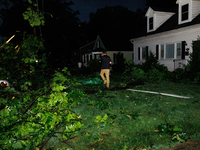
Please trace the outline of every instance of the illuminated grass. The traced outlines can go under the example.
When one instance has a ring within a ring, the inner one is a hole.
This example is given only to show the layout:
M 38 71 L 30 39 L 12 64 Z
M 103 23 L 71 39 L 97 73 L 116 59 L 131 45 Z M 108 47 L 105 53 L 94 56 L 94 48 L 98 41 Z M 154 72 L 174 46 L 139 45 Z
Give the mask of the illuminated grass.
M 100 92 L 94 94 L 88 95 L 83 99 L 81 104 L 74 108 L 76 114 L 81 116 L 84 127 L 81 131 L 78 131 L 77 135 L 82 132 L 86 132 L 85 133 L 76 137 L 69 142 L 73 149 L 85 149 L 91 146 L 96 150 L 103 149 L 107 149 L 111 150 L 122 149 L 126 145 L 129 149 L 133 149 L 137 147 L 151 149 L 150 147 L 157 148 L 161 146 L 167 146 L 175 144 L 172 140 L 172 135 L 169 133 L 155 132 L 160 124 L 168 124 L 172 126 L 181 126 L 183 130 L 182 132 L 186 133 L 186 138 L 191 137 L 190 141 L 200 138 L 199 130 L 200 126 L 200 96 L 199 92 L 200 86 L 189 84 L 162 83 L 160 84 L 146 84 L 143 86 L 136 87 L 133 89 L 154 91 L 191 97 L 191 99 L 184 99 L 137 92 L 122 90 L 111 91 L 111 90 Z M 94 122 L 95 118 L 100 115 L 103 116 L 107 113 L 108 118 L 105 122 L 99 123 Z M 59 144 L 54 147 L 56 148 L 61 148 Z M 98 87 L 92 86 L 90 88 L 96 89 Z M 115 84 L 111 84 L 111 88 Z

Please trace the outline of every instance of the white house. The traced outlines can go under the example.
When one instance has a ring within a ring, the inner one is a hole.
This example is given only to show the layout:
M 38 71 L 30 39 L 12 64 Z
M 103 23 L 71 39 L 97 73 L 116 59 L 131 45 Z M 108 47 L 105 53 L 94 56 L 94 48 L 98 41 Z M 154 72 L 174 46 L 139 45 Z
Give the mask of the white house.
M 167 66 L 169 71 L 173 71 L 177 68 L 181 67 L 188 62 L 189 58 L 189 53 L 192 53 L 192 43 L 197 40 L 198 36 L 200 36 L 200 0 L 176 0 L 177 8 L 167 10 L 161 9 L 160 10 L 153 8 L 149 7 L 146 13 L 147 23 L 147 27 L 136 35 L 130 40 L 133 44 L 134 60 L 134 64 L 138 64 L 146 61 L 147 55 L 150 51 L 154 53 L 161 64 Z

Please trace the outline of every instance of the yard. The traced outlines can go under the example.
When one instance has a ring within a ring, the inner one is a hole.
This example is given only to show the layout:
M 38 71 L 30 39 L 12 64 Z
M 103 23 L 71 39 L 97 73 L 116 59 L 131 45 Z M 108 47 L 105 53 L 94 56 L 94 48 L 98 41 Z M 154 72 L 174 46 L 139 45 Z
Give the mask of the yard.
M 194 84 L 187 84 L 166 82 L 156 83 L 142 83 L 126 87 L 126 84 L 119 80 L 111 79 L 110 89 L 106 89 L 100 81 L 100 77 L 97 76 L 92 78 L 85 77 L 81 82 L 82 77 L 77 79 L 77 84 L 69 89 L 77 88 L 83 91 L 85 96 L 72 110 L 78 115 L 84 125 L 78 132 L 72 134 L 70 133 L 64 136 L 68 136 L 68 140 L 62 141 L 62 143 L 58 142 L 58 137 L 55 137 L 50 140 L 46 148 L 53 149 L 67 149 L 72 150 L 76 149 L 111 150 L 144 150 L 158 149 L 162 147 L 171 147 L 177 144 L 196 140 L 200 139 L 200 108 L 200 85 Z M 154 94 L 138 92 L 127 90 L 128 89 L 132 89 L 158 92 L 163 93 L 174 94 L 182 96 L 190 97 L 189 99 L 172 97 L 170 96 L 163 96 L 159 94 Z

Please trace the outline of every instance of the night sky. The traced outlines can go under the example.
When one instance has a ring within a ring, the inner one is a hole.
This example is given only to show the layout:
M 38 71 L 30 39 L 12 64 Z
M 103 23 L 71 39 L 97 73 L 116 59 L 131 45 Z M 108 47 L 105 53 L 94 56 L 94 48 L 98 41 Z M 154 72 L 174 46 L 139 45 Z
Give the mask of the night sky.
M 134 11 L 138 9 L 139 8 L 143 9 L 146 8 L 146 4 L 145 6 L 146 1 L 144 0 L 72 0 L 74 3 L 74 5 L 70 7 L 75 11 L 79 9 L 80 15 L 77 16 L 79 17 L 81 21 L 85 21 L 88 22 L 89 20 L 89 15 L 91 12 L 95 13 L 97 9 L 104 8 L 106 6 L 113 6 L 120 5 L 124 7 L 126 7 L 130 10 Z

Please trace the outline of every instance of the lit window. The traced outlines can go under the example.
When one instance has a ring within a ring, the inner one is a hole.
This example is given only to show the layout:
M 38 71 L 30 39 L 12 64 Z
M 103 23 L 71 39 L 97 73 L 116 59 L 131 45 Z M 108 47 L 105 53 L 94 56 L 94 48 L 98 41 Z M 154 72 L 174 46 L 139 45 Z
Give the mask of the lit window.
M 169 44 L 167 45 L 166 46 L 166 58 L 174 58 L 174 44 Z
M 185 4 L 187 5 L 183 5 L 181 11 L 182 11 L 181 14 L 182 15 L 181 18 L 182 21 L 188 20 L 188 15 L 189 13 L 188 9 L 189 11 L 189 4 Z

